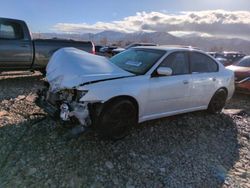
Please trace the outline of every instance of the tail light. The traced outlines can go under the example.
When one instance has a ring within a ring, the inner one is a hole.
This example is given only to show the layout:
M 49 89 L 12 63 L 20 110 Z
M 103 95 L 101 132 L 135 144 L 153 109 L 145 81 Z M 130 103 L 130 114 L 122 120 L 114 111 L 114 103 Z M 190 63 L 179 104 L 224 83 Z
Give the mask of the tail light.
M 92 45 L 92 54 L 96 54 L 95 47 L 94 43 L 92 42 L 91 41 Z

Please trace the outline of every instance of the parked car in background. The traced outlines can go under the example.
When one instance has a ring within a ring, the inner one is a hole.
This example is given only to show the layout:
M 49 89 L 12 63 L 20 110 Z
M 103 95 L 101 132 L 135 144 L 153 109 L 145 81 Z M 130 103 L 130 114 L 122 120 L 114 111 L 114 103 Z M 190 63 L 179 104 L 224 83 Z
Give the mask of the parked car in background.
M 156 44 L 152 43 L 133 43 L 129 45 L 124 48 L 117 48 L 113 50 L 112 51 L 112 55 L 115 55 L 119 53 L 124 51 L 125 50 L 133 47 L 142 46 L 156 46 Z
M 74 47 L 88 52 L 94 54 L 95 52 L 95 48 L 94 44 L 90 41 L 78 41 L 62 39 L 41 39 L 33 40 L 30 32 L 25 22 L 21 20 L 12 19 L 4 18 L 0 18 L 0 71 L 11 70 L 24 70 L 33 69 L 44 70 L 50 58 L 54 52 L 61 48 L 66 47 Z
M 49 84 L 49 92 L 46 90 L 40 93 L 40 97 L 47 107 L 52 105 L 55 112 L 59 113 L 61 119 L 66 122 L 74 119 L 78 120 L 82 127 L 93 126 L 100 135 L 114 139 L 118 139 L 124 137 L 132 126 L 145 121 L 198 110 L 207 110 L 212 113 L 217 113 L 221 111 L 227 101 L 232 97 L 234 90 L 234 72 L 224 68 L 224 66 L 208 55 L 203 51 L 187 47 L 155 46 L 145 47 L 139 47 L 131 48 L 109 59 L 99 56 L 95 56 L 85 52 L 72 48 L 65 48 L 58 51 L 53 55 L 47 67 L 47 74 L 46 78 Z
M 221 57 L 217 57 L 216 60 L 223 64 L 225 67 L 227 65 L 228 61 L 226 58 Z
M 224 65 L 227 63 L 227 59 L 223 57 L 223 54 L 219 52 L 207 52 L 208 54 L 212 56 L 217 60 Z
M 112 55 L 112 51 L 118 47 L 116 46 L 104 46 L 100 48 L 99 52 L 104 53 L 102 54 L 107 55 L 111 56 Z
M 100 52 L 100 49 L 104 47 L 105 46 L 99 45 L 95 45 L 95 50 L 96 52 Z
M 223 57 L 223 54 L 219 52 L 207 52 L 207 53 L 215 58 L 222 57 Z
M 223 52 L 207 52 L 207 53 L 215 58 L 219 61 L 225 66 L 228 66 L 233 64 L 237 62 L 245 56 L 245 54 L 239 52 L 231 51 L 225 51 Z
M 228 66 L 233 64 L 237 62 L 243 58 L 243 57 L 247 55 L 239 52 L 229 51 L 224 51 L 223 54 L 223 58 L 227 59 L 227 61 L 224 65 L 224 66 Z
M 232 65 L 227 67 L 229 69 L 235 72 L 235 79 L 236 91 L 250 94 L 250 56 L 246 56 L 243 58 L 238 62 Z
M 101 53 L 100 50 L 101 49 L 105 46 L 99 45 L 95 45 L 95 54 L 98 55 L 103 55 L 102 51 Z

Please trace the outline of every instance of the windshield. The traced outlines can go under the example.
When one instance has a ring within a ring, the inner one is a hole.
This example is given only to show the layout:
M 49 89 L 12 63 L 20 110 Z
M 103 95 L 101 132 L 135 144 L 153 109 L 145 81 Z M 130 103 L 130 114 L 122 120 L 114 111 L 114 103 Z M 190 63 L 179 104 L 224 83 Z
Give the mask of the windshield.
M 141 49 L 137 48 L 139 49 L 130 49 L 123 52 L 113 57 L 109 60 L 117 66 L 121 68 L 126 71 L 130 72 L 137 75 L 142 75 L 146 73 L 162 56 L 167 52 L 163 50 L 142 49 Z
M 250 67 L 250 57 L 246 58 L 244 58 L 236 64 L 237 66 L 246 67 Z

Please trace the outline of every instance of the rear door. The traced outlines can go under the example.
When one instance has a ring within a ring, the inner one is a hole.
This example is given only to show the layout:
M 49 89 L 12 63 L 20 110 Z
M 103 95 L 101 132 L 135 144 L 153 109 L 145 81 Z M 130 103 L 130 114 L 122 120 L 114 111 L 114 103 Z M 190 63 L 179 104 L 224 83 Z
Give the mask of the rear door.
M 192 107 L 199 107 L 208 105 L 208 104 L 216 89 L 218 84 L 218 73 L 219 67 L 216 61 L 215 61 L 210 57 L 209 56 L 199 52 L 190 52 L 190 58 L 192 77 L 191 101 Z
M 23 68 L 28 67 L 30 67 L 32 62 L 32 49 L 31 40 L 25 38 L 24 32 L 21 24 L 17 23 L 13 21 L 5 20 L 1 20 L 0 18 L 0 67 L 2 68 L 13 69 L 21 67 Z
M 167 56 L 165 60 L 161 63 L 159 67 L 167 67 L 171 68 L 173 72 L 171 76 L 162 76 L 156 75 L 151 77 L 149 83 L 149 98 L 147 110 L 146 115 L 158 116 L 160 117 L 165 115 L 170 114 L 190 108 L 190 85 L 192 81 L 190 71 L 189 72 L 188 52 L 184 51 L 182 52 L 174 52 Z M 154 75 L 156 73 L 156 69 L 155 71 Z

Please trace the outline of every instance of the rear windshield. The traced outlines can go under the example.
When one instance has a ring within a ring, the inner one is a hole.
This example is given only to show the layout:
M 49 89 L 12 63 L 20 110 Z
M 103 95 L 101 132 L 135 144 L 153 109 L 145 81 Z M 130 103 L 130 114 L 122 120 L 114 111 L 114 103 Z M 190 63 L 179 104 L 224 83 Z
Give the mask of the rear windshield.
M 167 52 L 163 50 L 145 49 L 142 49 L 136 48 L 134 49 L 129 49 L 112 57 L 110 60 L 112 63 L 126 71 L 130 72 L 137 75 L 142 75 L 146 73 L 162 56 Z

